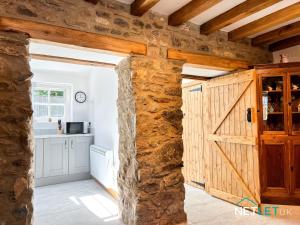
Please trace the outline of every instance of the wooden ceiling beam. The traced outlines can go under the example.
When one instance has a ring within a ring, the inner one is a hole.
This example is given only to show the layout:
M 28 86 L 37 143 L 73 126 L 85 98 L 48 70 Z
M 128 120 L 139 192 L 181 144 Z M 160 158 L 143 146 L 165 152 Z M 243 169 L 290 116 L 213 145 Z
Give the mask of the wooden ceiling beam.
M 262 18 L 245 25 L 230 32 L 229 32 L 228 36 L 230 41 L 237 41 L 250 36 L 258 33 L 283 23 L 299 17 L 300 15 L 300 2 L 294 4 L 275 12 L 266 16 Z
M 269 44 L 275 42 L 298 35 L 300 34 L 300 21 L 299 21 L 277 29 L 258 36 L 252 39 L 252 45 L 257 46 Z
M 273 52 L 292 47 L 299 45 L 300 45 L 300 35 L 299 35 L 286 39 L 282 40 L 274 43 L 269 46 L 269 50 Z
M 57 62 L 66 63 L 71 64 L 82 65 L 100 67 L 111 68 L 115 68 L 116 64 L 100 62 L 96 61 L 85 60 L 72 58 L 64 57 L 54 56 L 39 54 L 30 54 L 30 58 L 32 59 L 39 60 Z
M 55 42 L 72 45 L 103 50 L 128 54 L 133 53 L 142 55 L 146 55 L 147 51 L 147 48 L 145 44 L 112 37 L 107 36 L 99 34 L 86 32 L 52 25 L 20 19 L 11 18 L 5 17 L 0 17 L 0 30 L 12 30 L 24 32 L 29 34 L 31 38 L 38 39 Z
M 210 79 L 211 77 L 200 76 L 194 75 L 182 74 L 182 78 L 185 79 L 189 79 L 196 80 L 205 81 Z
M 218 3 L 222 2 L 220 1 L 222 0 L 193 0 L 187 4 L 169 16 L 169 25 L 176 26 L 178 26 L 186 22 L 200 14 Z
M 270 6 L 281 1 L 282 0 L 247 0 L 222 14 L 203 24 L 200 28 L 202 34 L 206 34 L 207 35 L 212 33 L 236 22 L 257 12 Z
M 228 58 L 216 56 L 186 52 L 174 49 L 168 49 L 168 59 L 179 60 L 185 61 L 187 63 L 194 64 L 202 66 L 202 68 L 214 69 L 219 70 L 230 71 L 240 69 L 248 69 L 249 65 L 249 63 L 245 61 Z
M 156 4 L 161 0 L 135 0 L 131 5 L 131 14 L 137 16 L 141 16 L 151 9 L 151 8 Z

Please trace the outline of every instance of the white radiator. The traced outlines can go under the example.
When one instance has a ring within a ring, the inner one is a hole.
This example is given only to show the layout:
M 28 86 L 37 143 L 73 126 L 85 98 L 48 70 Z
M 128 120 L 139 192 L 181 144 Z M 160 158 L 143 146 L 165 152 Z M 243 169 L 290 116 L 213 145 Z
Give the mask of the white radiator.
M 113 152 L 112 150 L 108 150 L 95 145 L 91 145 L 90 148 L 90 159 L 91 171 L 91 175 L 107 188 L 109 188 L 113 186 Z

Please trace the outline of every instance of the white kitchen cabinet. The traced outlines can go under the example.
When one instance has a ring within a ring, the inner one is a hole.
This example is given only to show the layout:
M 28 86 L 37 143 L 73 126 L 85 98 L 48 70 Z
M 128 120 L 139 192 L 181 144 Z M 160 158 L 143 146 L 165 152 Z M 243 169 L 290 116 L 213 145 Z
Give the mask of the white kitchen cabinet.
M 89 148 L 92 143 L 92 137 L 87 136 L 87 137 L 83 136 L 81 137 L 75 137 L 69 138 L 69 174 L 85 173 L 90 171 L 90 169 Z
M 69 151 L 68 147 L 69 143 L 68 142 L 68 138 L 46 138 L 48 139 L 44 139 L 44 177 L 47 177 L 64 175 L 68 174 L 68 151 Z
M 35 155 L 34 159 L 35 171 L 35 178 L 39 178 L 43 177 L 44 167 L 43 169 L 44 161 L 43 163 L 44 158 L 44 154 L 43 139 L 36 139 L 35 142 Z

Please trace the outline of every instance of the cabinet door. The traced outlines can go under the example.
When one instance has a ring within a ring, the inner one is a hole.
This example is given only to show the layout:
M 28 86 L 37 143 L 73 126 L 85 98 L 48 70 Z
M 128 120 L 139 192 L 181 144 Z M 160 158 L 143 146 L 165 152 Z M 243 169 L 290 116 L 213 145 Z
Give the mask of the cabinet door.
M 44 140 L 44 173 L 45 177 L 54 176 L 64 175 L 68 174 L 68 139 L 64 138 L 50 138 Z
M 90 160 L 89 156 L 90 156 L 89 152 L 89 148 L 92 143 L 92 137 L 74 137 L 69 139 L 69 147 L 70 145 L 69 152 L 69 173 L 72 174 L 89 172 L 90 170 Z
M 44 161 L 43 163 L 44 158 L 44 154 L 43 139 L 36 139 L 35 142 L 35 155 L 34 159 L 35 171 L 35 178 L 39 178 L 43 177 L 43 172 L 44 174 L 43 167 Z
M 292 147 L 291 158 L 292 164 L 291 162 L 290 168 L 292 175 L 292 192 L 295 192 L 300 194 L 300 141 L 294 141 L 292 142 L 291 143 Z
M 298 73 L 294 73 L 290 74 L 289 79 L 288 85 L 289 97 L 290 98 L 289 103 L 289 115 L 289 120 L 290 124 L 289 125 L 290 129 L 290 133 L 293 135 L 300 135 L 300 72 Z
M 285 193 L 289 193 L 290 182 L 289 163 L 289 158 L 288 145 L 286 141 L 264 140 L 262 144 L 262 148 L 263 154 L 262 163 L 263 165 L 261 173 L 262 173 L 263 188 L 263 192 L 270 192 L 274 193 L 276 192 Z
M 261 129 L 263 134 L 286 134 L 288 126 L 287 123 L 287 108 L 285 103 L 287 102 L 286 87 L 286 78 L 285 74 L 277 74 L 272 75 L 268 74 L 269 75 L 263 75 L 260 79 L 260 86 L 261 98 L 260 102 L 261 108 Z

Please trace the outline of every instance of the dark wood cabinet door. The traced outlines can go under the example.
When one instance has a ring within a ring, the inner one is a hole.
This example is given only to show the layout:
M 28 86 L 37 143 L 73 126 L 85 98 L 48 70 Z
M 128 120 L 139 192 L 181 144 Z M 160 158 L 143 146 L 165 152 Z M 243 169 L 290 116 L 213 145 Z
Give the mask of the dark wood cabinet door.
M 289 159 L 288 146 L 286 141 L 264 140 L 262 143 L 262 151 L 263 149 L 262 161 L 263 187 L 263 192 L 282 193 L 288 193 L 289 191 L 290 176 L 289 175 Z
M 292 147 L 291 148 L 291 162 L 292 160 L 290 167 L 292 179 L 292 193 L 299 193 L 300 195 L 300 139 L 299 141 L 295 141 L 291 142 Z
M 288 89 L 287 87 L 288 93 L 288 102 L 289 107 L 288 112 L 289 110 L 289 117 L 288 115 L 289 121 L 289 134 L 292 135 L 300 135 L 300 72 L 296 73 L 289 73 L 288 79 Z

